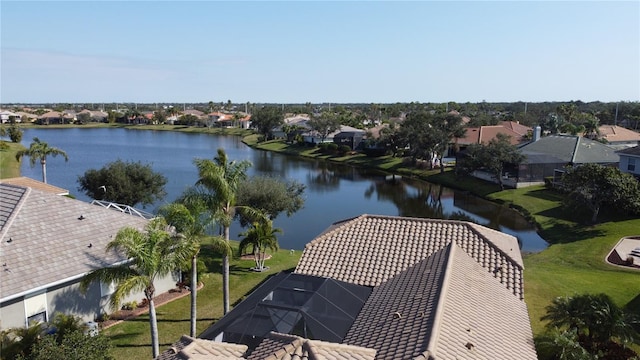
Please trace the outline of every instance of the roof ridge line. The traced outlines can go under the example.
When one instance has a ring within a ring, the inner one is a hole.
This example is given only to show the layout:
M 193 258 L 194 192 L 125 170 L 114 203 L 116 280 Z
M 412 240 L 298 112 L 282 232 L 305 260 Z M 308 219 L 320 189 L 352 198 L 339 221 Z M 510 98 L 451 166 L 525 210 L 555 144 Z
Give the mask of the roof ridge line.
M 453 263 L 454 248 L 459 246 L 452 240 L 444 249 L 448 248 L 447 260 L 442 278 L 441 290 L 438 296 L 438 299 L 435 303 L 435 313 L 434 313 L 432 329 L 430 337 L 427 343 L 426 349 L 424 353 L 429 353 L 435 355 L 434 350 L 439 338 L 440 334 L 439 330 L 443 321 L 444 301 L 449 288 L 449 280 Z
M 30 187 L 26 187 L 18 186 L 10 184 L 2 184 L 5 186 L 9 186 L 9 187 L 25 189 L 25 191 L 20 198 L 20 199 L 7 219 L 0 233 L 0 241 L 3 241 L 6 234 L 23 206 L 25 202 L 27 197 L 28 197 L 32 190 Z

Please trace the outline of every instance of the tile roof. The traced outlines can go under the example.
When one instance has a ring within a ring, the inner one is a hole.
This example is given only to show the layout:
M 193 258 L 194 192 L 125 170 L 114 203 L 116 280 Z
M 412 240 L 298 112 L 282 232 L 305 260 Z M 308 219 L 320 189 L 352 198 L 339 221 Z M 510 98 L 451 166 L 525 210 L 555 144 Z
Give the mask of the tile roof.
M 36 289 L 54 284 L 64 279 L 69 280 L 80 277 L 99 266 L 109 265 L 126 259 L 114 253 L 104 253 L 105 246 L 122 227 L 128 226 L 143 229 L 148 220 L 73 199 L 48 193 L 32 188 L 20 187 L 2 183 L 0 187 L 0 207 L 3 218 L 8 218 L 4 222 L 0 236 L 0 252 L 5 271 L 0 272 L 0 287 L 1 301 L 15 298 Z
M 368 300 L 349 331 L 343 342 L 348 344 L 377 349 L 377 359 L 412 359 L 427 350 L 428 343 L 434 324 L 451 244 L 436 252 L 428 258 L 417 263 L 374 289 Z
M 523 299 L 523 263 L 516 237 L 487 229 L 467 222 L 457 221 L 370 215 L 363 215 L 335 225 L 306 245 L 295 272 L 303 274 L 328 277 L 354 284 L 369 286 L 377 286 L 448 245 L 453 242 L 462 248 L 517 297 Z M 494 272 L 498 268 L 504 268 L 503 272 Z
M 582 137 L 569 135 L 550 135 L 525 145 L 520 148 L 522 154 L 526 155 L 525 163 L 533 163 L 539 159 L 548 159 L 543 162 L 571 163 L 575 164 L 592 163 L 615 163 L 619 162 L 619 157 L 615 152 L 615 150 L 599 142 Z
M 42 182 L 26 177 L 15 177 L 13 178 L 0 179 L 0 183 L 4 183 L 18 186 L 23 187 L 27 187 L 36 189 L 42 191 L 52 193 L 58 195 L 69 195 L 69 190 L 65 189 L 49 184 Z
M 484 272 L 478 263 L 473 260 L 456 246 L 452 246 L 446 273 L 437 312 L 434 326 L 428 348 L 428 354 L 436 359 L 490 359 L 494 360 L 529 359 L 537 359 L 526 304 L 512 296 L 509 291 L 495 281 L 491 273 Z
M 477 262 L 455 243 L 451 243 L 444 248 L 375 288 L 343 342 L 354 345 L 377 349 L 377 359 L 412 359 L 416 358 L 457 359 L 536 359 L 526 304 L 514 296 Z
M 614 125 L 603 125 L 599 127 L 600 136 L 606 139 L 610 143 L 635 141 L 640 143 L 640 133 L 626 128 Z
M 247 360 L 322 360 L 326 359 L 343 360 L 372 360 L 376 358 L 376 350 L 362 347 L 314 340 L 310 340 L 293 335 L 283 334 L 271 332 L 249 356 Z
M 190 337 L 183 335 L 179 341 L 175 343 L 172 347 L 159 355 L 155 360 L 223 360 L 244 359 L 244 355 L 247 350 L 247 346 L 238 344 L 224 343 Z
M 516 145 L 521 143 L 523 139 L 523 135 L 515 131 L 511 128 L 500 125 L 495 125 L 491 126 L 471 127 L 466 128 L 465 136 L 454 140 L 458 144 L 462 145 L 477 144 L 488 144 L 492 139 L 497 138 L 497 134 L 504 134 L 508 136 L 511 144 Z
M 533 130 L 532 128 L 519 123 L 520 122 L 512 121 L 502 121 L 498 124 L 513 131 L 522 136 L 526 135 Z

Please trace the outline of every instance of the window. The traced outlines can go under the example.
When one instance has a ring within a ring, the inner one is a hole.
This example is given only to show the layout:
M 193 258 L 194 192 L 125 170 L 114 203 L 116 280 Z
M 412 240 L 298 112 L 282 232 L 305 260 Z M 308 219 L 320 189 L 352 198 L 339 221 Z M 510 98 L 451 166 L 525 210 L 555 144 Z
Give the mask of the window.
M 636 168 L 635 163 L 635 158 L 630 158 L 628 159 L 627 170 L 631 172 L 635 172 Z
M 43 322 L 47 321 L 47 300 L 46 291 L 43 291 L 25 296 L 24 303 L 25 307 L 26 325 L 28 326 L 32 321 L 37 322 Z
M 115 290 L 115 284 L 112 282 L 108 284 L 106 283 L 100 282 L 101 297 L 110 296 Z

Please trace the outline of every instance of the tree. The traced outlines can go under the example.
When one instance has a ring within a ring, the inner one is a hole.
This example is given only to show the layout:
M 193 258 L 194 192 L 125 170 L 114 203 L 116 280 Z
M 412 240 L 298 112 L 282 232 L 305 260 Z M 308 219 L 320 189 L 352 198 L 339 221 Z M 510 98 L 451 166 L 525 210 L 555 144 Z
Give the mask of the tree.
M 23 133 L 21 129 L 14 123 L 9 127 L 8 132 L 7 130 L 10 139 L 13 143 L 17 143 L 21 142 L 23 135 Z
M 502 189 L 504 189 L 503 177 L 505 166 L 511 166 L 516 167 L 525 160 L 525 156 L 519 152 L 516 146 L 511 144 L 509 140 L 509 136 L 499 133 L 496 137 L 490 141 L 487 145 L 481 144 L 473 144 L 468 147 L 462 156 L 456 170 L 461 174 L 465 174 L 470 173 L 476 170 L 482 169 L 492 174 Z
M 106 252 L 116 251 L 130 260 L 124 264 L 96 269 L 87 274 L 81 281 L 80 286 L 81 290 L 86 292 L 89 285 L 95 281 L 99 281 L 109 284 L 114 283 L 116 287 L 109 300 L 112 309 L 117 309 L 124 298 L 134 292 L 144 291 L 144 295 L 149 305 L 149 318 L 153 357 L 156 358 L 159 354 L 157 319 L 154 301 L 156 280 L 169 274 L 177 269 L 193 255 L 194 249 L 191 243 L 184 241 L 170 233 L 166 221 L 160 217 L 148 222 L 144 232 L 131 227 L 122 228 L 111 242 L 107 243 Z
M 270 140 L 273 136 L 272 132 L 275 127 L 281 126 L 284 122 L 284 117 L 282 113 L 278 107 L 270 106 L 266 106 L 258 109 L 251 115 L 251 121 L 252 127 L 256 128 L 259 133 L 264 136 L 264 140 Z
M 86 335 L 81 331 L 77 330 L 65 334 L 58 342 L 54 336 L 44 336 L 34 347 L 30 356 L 25 360 L 45 360 L 56 359 L 79 360 L 111 360 L 115 359 L 110 355 L 111 346 L 109 340 L 106 336 L 99 334 L 95 336 Z
M 176 202 L 162 207 L 159 212 L 167 221 L 172 226 L 174 226 L 179 235 L 184 237 L 184 241 L 191 243 L 194 250 L 190 263 L 191 273 L 190 277 L 191 281 L 190 287 L 191 296 L 190 336 L 196 337 L 197 301 L 198 275 L 197 266 L 198 268 L 198 257 L 201 239 L 205 236 L 205 232 L 207 227 L 206 219 L 202 218 L 205 210 L 202 204 L 192 203 L 189 209 L 186 205 Z M 220 242 L 221 237 L 214 237 L 217 242 Z
M 332 133 L 339 129 L 341 125 L 337 116 L 333 113 L 328 111 L 324 111 L 318 116 L 312 115 L 310 120 L 307 123 L 311 129 L 317 133 L 320 139 L 320 143 L 323 143 L 326 138 Z
M 576 330 L 568 330 L 562 331 L 555 329 L 541 336 L 536 338 L 536 349 L 540 360 L 597 360 L 597 356 L 591 354 L 580 344 Z
M 433 129 L 436 133 L 431 137 L 435 140 L 432 145 L 433 150 L 440 163 L 440 172 L 444 174 L 444 165 L 442 160 L 444 155 L 452 140 L 461 138 L 465 136 L 466 129 L 460 115 L 449 113 L 436 114 L 433 124 Z
M 183 198 L 183 202 L 190 203 L 198 202 L 203 204 L 207 207 L 210 218 L 215 219 L 222 227 L 226 246 L 222 255 L 223 287 L 223 300 L 224 314 L 228 313 L 230 304 L 229 299 L 229 258 L 231 254 L 229 240 L 230 225 L 237 211 L 244 211 L 247 216 L 253 218 L 257 212 L 249 207 L 245 206 L 238 206 L 236 201 L 238 186 L 247 177 L 246 172 L 251 165 L 249 161 L 244 160 L 239 162 L 229 161 L 224 149 L 218 149 L 217 155 L 213 160 L 205 159 L 195 159 L 194 162 L 198 170 L 199 177 L 193 190 Z
M 565 205 L 585 205 L 592 213 L 591 222 L 595 223 L 602 207 L 607 205 L 633 213 L 640 212 L 640 186 L 638 182 L 631 174 L 621 172 L 617 167 L 605 166 L 597 164 L 584 164 L 578 166 L 568 167 L 562 178 L 562 188 L 566 191 L 568 195 L 565 200 Z
M 59 155 L 64 157 L 65 161 L 68 161 L 68 157 L 66 153 L 62 150 L 54 147 L 49 146 L 48 143 L 41 141 L 36 137 L 30 145 L 29 149 L 21 150 L 16 153 L 16 160 L 20 161 L 23 156 L 26 156 L 30 158 L 30 163 L 31 167 L 35 166 L 37 160 L 39 160 L 42 167 L 43 178 L 43 182 L 47 184 L 46 171 L 46 161 L 48 156 L 55 157 Z
M 624 345 L 637 339 L 638 335 L 632 326 L 638 322 L 634 315 L 625 312 L 615 304 L 607 294 L 586 294 L 556 298 L 546 308 L 546 314 L 540 319 L 548 321 L 546 328 L 551 329 L 555 328 L 566 329 L 576 332 L 581 346 L 593 353 L 608 343 L 619 341 Z
M 241 182 L 238 187 L 237 200 L 239 204 L 245 205 L 260 211 L 266 215 L 269 219 L 274 220 L 280 213 L 285 212 L 287 216 L 290 216 L 302 208 L 304 204 L 303 194 L 306 186 L 294 180 L 284 181 L 272 176 L 255 176 Z M 241 218 L 243 225 L 253 223 L 252 219 Z
M 269 268 L 265 266 L 266 252 L 269 248 L 272 251 L 277 251 L 278 249 L 277 233 L 282 233 L 281 229 L 272 227 L 272 221 L 268 220 L 266 221 L 260 221 L 253 223 L 250 229 L 240 234 L 240 235 L 245 237 L 241 241 L 239 247 L 239 252 L 241 256 L 247 248 L 251 248 L 254 256 L 254 260 L 256 264 L 255 271 L 261 272 Z
M 92 169 L 87 170 L 83 175 L 78 177 L 78 181 L 79 185 L 78 190 L 93 198 L 133 206 L 137 204 L 147 205 L 162 199 L 166 194 L 164 187 L 168 181 L 166 177 L 160 173 L 154 172 L 150 165 L 139 162 L 125 162 L 119 159 L 110 163 L 98 170 Z

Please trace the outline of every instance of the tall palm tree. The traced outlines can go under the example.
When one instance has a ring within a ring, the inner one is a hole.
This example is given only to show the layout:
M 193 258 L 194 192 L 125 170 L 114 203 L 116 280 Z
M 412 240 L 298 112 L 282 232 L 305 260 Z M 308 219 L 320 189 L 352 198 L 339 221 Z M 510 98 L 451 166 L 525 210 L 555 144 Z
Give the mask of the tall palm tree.
M 278 243 L 276 234 L 283 231 L 279 228 L 273 228 L 271 220 L 263 221 L 254 222 L 251 228 L 240 235 L 245 237 L 241 241 L 239 247 L 239 251 L 241 255 L 247 248 L 252 248 L 254 257 L 256 264 L 255 271 L 263 271 L 267 269 L 264 264 L 265 264 L 266 250 L 277 251 L 278 249 Z
M 205 159 L 195 159 L 194 162 L 198 170 L 199 177 L 193 191 L 182 199 L 187 203 L 199 201 L 207 205 L 210 218 L 214 219 L 222 226 L 225 244 L 222 255 L 223 295 L 223 302 L 224 314 L 229 312 L 229 258 L 231 254 L 229 242 L 229 234 L 232 221 L 237 211 L 243 211 L 247 213 L 258 213 L 253 209 L 246 206 L 237 206 L 236 197 L 239 183 L 247 178 L 246 171 L 251 166 L 250 162 L 245 160 L 240 162 L 228 161 L 227 155 L 223 149 L 218 149 L 217 155 L 213 160 Z
M 112 283 L 116 284 L 116 289 L 110 297 L 110 304 L 113 309 L 117 309 L 124 298 L 134 292 L 143 291 L 149 306 L 149 318 L 153 357 L 156 358 L 159 354 L 158 330 L 156 313 L 154 301 L 155 289 L 154 283 L 157 279 L 167 275 L 176 269 L 191 257 L 194 251 L 191 244 L 181 240 L 169 232 L 166 221 L 160 217 L 150 221 L 143 232 L 131 227 L 122 228 L 113 240 L 107 244 L 106 251 L 115 251 L 124 255 L 130 261 L 120 265 L 93 270 L 82 279 L 80 286 L 82 291 L 86 291 L 89 285 L 97 280 L 108 284 Z
M 30 159 L 30 163 L 31 167 L 35 166 L 37 160 L 39 160 L 42 166 L 43 182 L 47 184 L 46 169 L 46 160 L 48 156 L 56 157 L 56 156 L 60 155 L 64 157 L 65 161 L 68 161 L 68 157 L 66 153 L 62 150 L 54 147 L 49 146 L 48 143 L 41 141 L 36 137 L 35 137 L 30 145 L 29 149 L 21 150 L 16 153 L 16 160 L 20 161 L 23 156 L 28 156 Z
M 205 236 L 206 230 L 211 223 L 203 216 L 206 210 L 201 204 L 195 202 L 187 203 L 188 207 L 184 204 L 177 202 L 163 206 L 160 210 L 160 214 L 164 216 L 168 223 L 173 226 L 180 236 L 184 237 L 184 240 L 192 244 L 194 250 L 190 261 L 191 273 L 191 282 L 190 286 L 191 290 L 191 305 L 190 336 L 196 338 L 197 302 L 198 274 L 197 270 L 198 258 L 201 240 Z M 222 237 L 214 236 L 214 245 L 218 245 L 217 249 L 224 246 L 226 243 Z M 183 196 L 188 195 L 190 190 L 188 190 Z

